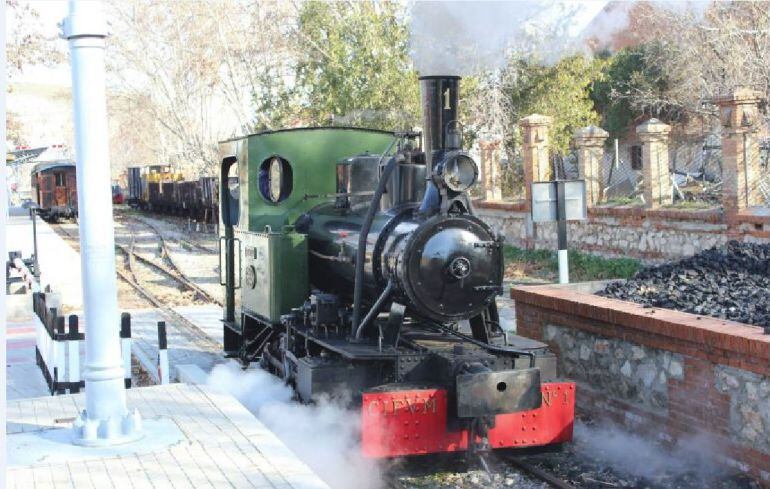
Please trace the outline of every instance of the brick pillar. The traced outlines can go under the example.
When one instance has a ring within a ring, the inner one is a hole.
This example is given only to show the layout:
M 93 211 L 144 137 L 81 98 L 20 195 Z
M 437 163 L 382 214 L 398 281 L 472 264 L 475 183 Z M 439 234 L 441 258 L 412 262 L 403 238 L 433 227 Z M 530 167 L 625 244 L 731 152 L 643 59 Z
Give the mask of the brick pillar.
M 719 107 L 722 126 L 722 155 L 723 159 L 722 174 L 723 183 L 722 190 L 723 194 L 722 198 L 724 208 L 727 213 L 734 213 L 753 206 L 762 205 L 763 200 L 758 188 L 760 177 L 759 147 L 756 129 L 758 121 L 758 105 L 762 99 L 760 92 L 744 88 L 739 88 L 714 100 Z
M 484 191 L 484 199 L 488 201 L 498 201 L 502 200 L 501 189 L 501 184 L 499 176 L 500 160 L 500 153 L 501 141 L 480 141 L 479 146 L 481 154 L 481 181 Z
M 548 131 L 552 123 L 552 118 L 544 115 L 534 114 L 520 120 L 520 126 L 522 131 L 523 141 L 522 149 L 525 181 L 526 205 L 531 206 L 531 190 L 530 186 L 533 181 L 548 181 L 552 179 L 552 170 L 548 150 Z
M 609 135 L 608 132 L 599 127 L 591 125 L 577 130 L 574 135 L 574 139 L 577 150 L 579 178 L 584 179 L 586 187 L 586 201 L 588 206 L 594 206 L 599 204 L 603 198 L 603 191 L 604 185 L 602 164 L 604 152 L 604 143 Z
M 636 132 L 642 142 L 643 178 L 645 206 L 649 209 L 673 203 L 672 188 L 669 170 L 668 140 L 671 127 L 653 118 L 637 126 Z

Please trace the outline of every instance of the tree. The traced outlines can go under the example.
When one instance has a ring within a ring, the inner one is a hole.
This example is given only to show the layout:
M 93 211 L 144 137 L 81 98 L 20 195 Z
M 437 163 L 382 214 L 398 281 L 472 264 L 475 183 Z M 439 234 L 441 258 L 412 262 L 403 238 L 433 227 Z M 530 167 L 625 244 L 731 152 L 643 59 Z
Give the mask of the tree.
M 29 3 L 16 0 L 6 0 L 7 24 L 10 28 L 6 40 L 6 59 L 8 76 L 12 77 L 23 71 L 26 66 L 38 64 L 43 65 L 50 65 L 60 62 L 64 59 L 64 55 L 57 46 L 56 39 L 42 34 L 39 27 L 40 15 Z
M 603 62 L 599 59 L 588 59 L 582 56 L 571 56 L 563 59 L 553 66 L 548 66 L 527 60 L 513 59 L 506 70 L 505 81 L 501 89 L 504 95 L 503 100 L 511 121 L 516 121 L 530 114 L 537 113 L 553 117 L 553 124 L 550 134 L 550 144 L 553 151 L 564 153 L 568 150 L 574 131 L 578 128 L 593 124 L 598 124 L 600 120 L 599 114 L 594 110 L 594 105 L 590 95 L 593 82 L 599 75 Z M 508 130 L 509 138 L 513 135 L 513 131 Z
M 739 86 L 750 86 L 770 97 L 770 2 L 713 2 L 704 12 L 682 11 L 662 8 L 653 4 L 641 4 L 632 11 L 631 16 L 638 41 L 646 46 L 639 52 L 646 67 L 655 67 L 654 77 L 665 83 L 639 84 L 627 94 L 616 93 L 615 98 L 629 100 L 633 107 L 649 112 L 678 110 L 684 117 L 709 117 L 716 113 L 707 103 L 709 99 Z
M 659 50 L 659 45 L 649 44 L 629 48 L 625 48 L 611 56 L 605 54 L 606 61 L 599 77 L 594 81 L 591 95 L 597 110 L 602 115 L 602 127 L 609 132 L 611 137 L 619 138 L 624 136 L 637 118 L 644 115 L 652 116 L 668 122 L 680 120 L 682 116 L 680 108 L 664 102 L 666 92 L 669 88 L 669 82 L 659 67 L 648 63 L 649 52 Z M 659 102 L 653 104 L 639 103 L 635 98 L 640 94 L 654 94 Z
M 292 83 L 287 82 L 278 95 L 255 93 L 255 97 L 262 101 L 263 110 L 271 115 L 272 124 L 299 123 L 305 125 L 358 125 L 375 128 L 410 128 L 419 123 L 419 92 L 416 75 L 408 54 L 408 31 L 404 18 L 403 5 L 393 2 L 327 2 L 311 1 L 302 4 L 295 33 L 296 45 L 295 51 L 303 54 L 297 62 Z
M 147 2 L 114 0 L 109 11 L 113 32 L 109 45 L 109 67 L 115 81 L 112 106 L 115 121 L 120 125 L 115 136 L 137 141 L 156 155 L 156 163 L 172 163 L 183 169 L 191 177 L 198 173 L 210 173 L 216 163 L 217 141 L 263 126 L 267 116 L 256 109 L 251 94 L 262 90 L 261 82 L 287 57 L 282 47 L 286 25 L 293 22 L 293 7 L 278 1 L 247 1 L 207 0 L 196 2 Z M 146 123 L 136 125 L 137 119 Z
M 32 65 L 43 65 L 50 66 L 60 62 L 66 57 L 57 45 L 56 39 L 45 35 L 40 31 L 40 15 L 29 3 L 12 0 L 5 0 L 8 31 L 6 41 L 6 65 L 8 80 L 7 93 L 12 93 L 12 81 L 27 68 Z M 26 143 L 24 125 L 18 114 L 11 111 L 6 111 L 6 126 L 7 130 L 6 139 L 16 145 L 22 145 Z

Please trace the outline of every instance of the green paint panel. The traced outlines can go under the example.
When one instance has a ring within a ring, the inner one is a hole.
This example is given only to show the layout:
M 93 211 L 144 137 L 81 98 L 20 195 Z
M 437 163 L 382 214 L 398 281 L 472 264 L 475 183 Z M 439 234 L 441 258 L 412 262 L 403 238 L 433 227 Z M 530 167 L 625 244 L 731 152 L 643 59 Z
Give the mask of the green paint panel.
M 331 128 L 320 128 L 283 131 L 248 136 L 248 176 L 249 230 L 261 232 L 266 225 L 280 229 L 283 225 L 292 224 L 303 213 L 321 203 L 333 199 L 318 197 L 306 199 L 307 195 L 331 194 L 336 192 L 336 164 L 343 158 L 368 152 L 378 154 L 383 153 L 395 139 L 393 133 L 355 129 Z M 288 198 L 277 204 L 271 203 L 263 197 L 259 190 L 259 173 L 262 163 L 276 155 L 288 161 L 291 166 L 293 175 L 293 189 Z
M 241 232 L 239 238 L 243 242 L 242 267 L 243 277 L 241 291 L 241 305 L 244 311 L 256 315 L 273 324 L 279 324 L 281 315 L 290 312 L 291 308 L 300 306 L 309 295 L 306 236 L 287 229 L 281 232 L 259 233 Z

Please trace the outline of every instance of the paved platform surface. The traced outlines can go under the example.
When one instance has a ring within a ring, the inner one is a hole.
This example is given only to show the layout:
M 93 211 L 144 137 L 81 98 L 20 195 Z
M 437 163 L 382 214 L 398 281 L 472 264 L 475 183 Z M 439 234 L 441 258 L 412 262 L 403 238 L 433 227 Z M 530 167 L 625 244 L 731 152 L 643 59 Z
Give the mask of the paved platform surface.
M 187 329 L 175 325 L 167 321 L 167 334 L 170 374 L 173 381 L 176 373 L 175 365 L 184 364 L 195 364 L 207 373 L 217 364 L 224 361 L 221 346 L 214 350 L 194 336 Z M 154 368 L 158 350 L 157 331 L 157 322 L 165 318 L 155 309 L 128 310 L 132 317 L 132 352 L 157 383 L 159 381 L 157 372 Z M 174 307 L 175 311 L 199 327 L 208 338 L 219 345 L 223 343 L 222 309 L 215 305 L 205 306 L 186 306 Z
M 39 457 L 40 462 L 12 464 L 25 457 L 13 452 L 21 445 L 19 441 L 38 436 L 48 439 L 56 438 L 53 430 L 69 429 L 72 418 L 83 407 L 85 399 L 82 394 L 12 401 L 8 405 L 6 430 L 10 462 L 6 472 L 7 487 L 18 489 L 71 487 L 100 489 L 105 488 L 234 488 L 323 489 L 328 487 L 268 429 L 231 396 L 214 392 L 207 387 L 184 384 L 173 384 L 127 390 L 129 408 L 137 408 L 149 425 L 165 422 L 174 424 L 180 440 L 168 446 L 157 447 L 148 432 L 144 441 L 137 442 L 133 453 L 124 445 L 116 455 L 90 449 L 74 449 L 69 443 L 61 449 L 67 451 L 67 462 L 58 460 L 55 455 Z
M 41 277 L 40 282 L 42 286 L 50 284 L 53 290 L 61 292 L 63 304 L 75 309 L 82 309 L 81 263 L 79 254 L 70 246 L 46 223 L 42 219 L 37 218 L 38 257 L 41 271 Z M 31 257 L 34 249 L 33 244 L 32 224 L 29 215 L 9 216 L 7 223 L 5 239 L 8 251 L 22 251 L 23 258 Z

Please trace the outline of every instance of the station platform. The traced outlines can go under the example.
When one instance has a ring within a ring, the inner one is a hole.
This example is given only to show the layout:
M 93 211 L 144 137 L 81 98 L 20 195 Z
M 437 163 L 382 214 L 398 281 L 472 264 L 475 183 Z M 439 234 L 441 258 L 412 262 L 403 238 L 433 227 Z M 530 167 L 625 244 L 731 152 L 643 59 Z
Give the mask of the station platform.
M 106 488 L 218 488 L 227 487 L 292 489 L 324 489 L 329 487 L 308 466 L 297 458 L 279 439 L 232 396 L 216 392 L 205 386 L 185 384 L 172 384 L 126 390 L 129 409 L 137 408 L 142 416 L 145 436 L 137 442 L 106 448 L 89 448 L 74 446 L 70 441 L 70 428 L 75 416 L 84 407 L 85 397 L 81 394 L 8 401 L 6 430 L 8 463 L 6 473 L 6 487 L 16 489 L 69 487 L 101 489 Z
M 61 293 L 62 305 L 72 310 L 82 309 L 81 263 L 79 254 L 70 246 L 45 222 L 37 217 L 36 224 L 38 251 L 38 258 L 41 271 L 40 283 L 44 286 L 49 284 L 52 289 Z M 28 213 L 24 215 L 10 215 L 7 222 L 5 239 L 8 252 L 21 251 L 24 259 L 32 256 L 34 248 L 31 218 Z M 7 257 L 2 257 L 3 264 Z

